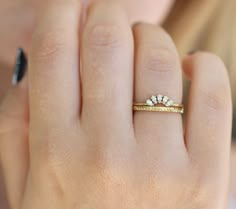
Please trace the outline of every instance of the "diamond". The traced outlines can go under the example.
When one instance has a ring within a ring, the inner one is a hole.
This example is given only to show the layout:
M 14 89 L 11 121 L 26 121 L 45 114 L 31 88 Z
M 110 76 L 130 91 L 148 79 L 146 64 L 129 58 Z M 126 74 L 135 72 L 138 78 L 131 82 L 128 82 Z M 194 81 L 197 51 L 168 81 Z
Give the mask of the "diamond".
M 166 104 L 169 99 L 167 96 L 164 96 L 163 99 L 163 104 Z
M 149 106 L 154 106 L 153 102 L 149 99 L 146 101 L 146 104 Z
M 154 104 L 157 104 L 157 97 L 156 96 L 152 96 L 151 99 Z
M 163 96 L 162 95 L 158 95 L 157 98 L 158 103 L 161 103 L 163 98 Z
M 167 105 L 168 107 L 173 105 L 174 102 L 171 100 L 170 100 L 166 103 L 166 107 Z

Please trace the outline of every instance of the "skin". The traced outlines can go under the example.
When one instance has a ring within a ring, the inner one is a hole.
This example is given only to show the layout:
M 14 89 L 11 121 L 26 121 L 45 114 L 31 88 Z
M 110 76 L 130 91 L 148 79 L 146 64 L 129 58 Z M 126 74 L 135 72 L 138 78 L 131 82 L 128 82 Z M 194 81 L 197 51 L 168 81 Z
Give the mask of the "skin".
M 2 0 L 0 10 L 0 26 L 1 30 L 0 37 L 0 44 L 1 48 L 0 55 L 0 84 L 1 82 L 0 91 L 0 101 L 5 94 L 6 90 L 10 87 L 10 82 L 12 74 L 12 69 L 15 62 L 15 58 L 16 50 L 19 46 L 24 48 L 26 52 L 28 52 L 31 44 L 32 34 L 35 29 L 36 19 L 41 16 L 40 8 L 44 7 L 45 0 L 40 1 L 36 0 L 13 0 L 15 1 Z M 160 24 L 164 19 L 168 13 L 171 7 L 175 0 L 139 0 L 139 3 L 137 4 L 136 0 L 109 0 L 120 4 L 123 8 L 128 16 L 129 21 L 131 25 L 137 22 L 144 22 Z M 88 6 L 96 0 L 81 0 L 83 7 L 83 14 L 85 14 Z M 145 11 L 149 11 L 148 13 Z
M 231 186 L 230 190 L 232 191 L 232 197 L 234 200 L 235 205 L 236 203 L 235 204 L 236 193 L 236 182 L 235 178 L 236 172 L 236 164 L 235 166 L 236 162 L 235 164 L 236 160 L 236 145 L 234 144 L 232 145 L 231 160 L 231 178 L 230 182 L 231 182 L 230 186 Z
M 1 3 L 0 13 L 1 17 L 0 24 L 1 29 L 0 40 L 0 44 L 2 49 L 0 53 L 0 62 L 7 64 L 14 64 L 14 59 L 15 51 L 19 46 L 23 47 L 27 52 L 30 46 L 32 33 L 35 28 L 35 23 L 38 16 L 40 16 L 40 10 L 44 5 L 45 0 L 40 1 L 36 0 L 18 0 L 12 1 L 2 0 Z M 139 0 L 139 4 L 134 0 L 111 0 L 109 1 L 119 3 L 128 14 L 128 18 L 131 24 L 138 22 L 161 23 L 164 19 L 171 7 L 175 0 Z M 96 0 L 80 0 L 83 5 L 83 9 L 86 10 L 87 6 Z M 149 11 L 148 13 L 145 11 Z
M 82 32 L 78 33 L 82 10 L 79 1 L 69 1 L 50 1 L 45 7 L 36 26 L 29 55 L 29 73 L 19 85 L 11 88 L 0 107 L 0 148 L 1 159 L 9 203 L 12 209 L 71 208 L 75 209 L 88 208 L 106 209 L 115 208 L 188 208 L 221 209 L 227 207 L 227 202 L 232 110 L 230 87 L 227 73 L 222 61 L 214 55 L 200 52 L 187 57 L 180 63 L 176 47 L 167 33 L 159 27 L 149 24 L 140 24 L 130 27 L 130 19 L 124 7 L 113 2 L 98 1 L 89 6 L 87 19 Z M 167 95 L 177 103 L 182 103 L 182 77 L 181 65 L 191 82 L 186 124 L 182 127 L 182 118 L 180 114 L 136 112 L 132 112 L 132 101 L 143 102 L 153 94 L 161 93 Z

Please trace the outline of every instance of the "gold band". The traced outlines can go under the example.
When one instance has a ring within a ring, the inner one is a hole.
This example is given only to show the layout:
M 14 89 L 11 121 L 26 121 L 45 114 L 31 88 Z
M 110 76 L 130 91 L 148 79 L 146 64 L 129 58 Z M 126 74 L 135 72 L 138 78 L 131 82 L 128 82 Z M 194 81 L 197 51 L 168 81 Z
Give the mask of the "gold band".
M 161 112 L 178 113 L 182 113 L 183 115 L 184 111 L 184 107 L 181 103 L 181 105 L 177 104 L 174 104 L 168 107 L 160 104 L 161 105 L 150 106 L 145 103 L 134 103 L 133 108 L 134 111 L 140 111 L 157 112 Z

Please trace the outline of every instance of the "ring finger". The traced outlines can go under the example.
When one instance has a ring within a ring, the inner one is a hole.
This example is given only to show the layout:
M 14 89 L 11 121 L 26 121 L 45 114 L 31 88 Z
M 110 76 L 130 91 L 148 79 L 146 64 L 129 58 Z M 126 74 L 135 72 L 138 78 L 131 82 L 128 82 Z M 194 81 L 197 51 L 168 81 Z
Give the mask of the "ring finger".
M 153 95 L 157 96 L 159 94 L 167 96 L 176 103 L 180 104 L 182 101 L 182 80 L 181 67 L 178 54 L 175 46 L 168 34 L 156 26 L 141 24 L 134 27 L 134 33 L 136 50 L 135 89 L 135 97 L 134 95 L 135 102 L 144 102 Z M 148 146 L 150 152 L 152 149 L 154 153 L 161 152 L 168 150 L 168 153 L 172 153 L 172 151 L 180 150 L 179 147 L 183 148 L 184 145 L 181 114 L 175 113 L 144 112 L 135 112 L 134 118 L 135 130 L 137 139 L 144 146 Z

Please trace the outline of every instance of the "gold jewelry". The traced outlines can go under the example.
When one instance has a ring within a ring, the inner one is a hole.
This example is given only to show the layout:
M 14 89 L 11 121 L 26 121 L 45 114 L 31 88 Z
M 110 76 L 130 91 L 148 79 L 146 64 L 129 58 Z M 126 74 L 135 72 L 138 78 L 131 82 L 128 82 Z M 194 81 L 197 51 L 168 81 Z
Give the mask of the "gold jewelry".
M 181 104 L 176 104 L 166 96 L 159 95 L 157 96 L 153 96 L 144 103 L 134 103 L 133 106 L 133 110 L 136 111 L 143 111 L 156 112 L 160 112 L 179 113 L 184 113 L 184 106 Z

